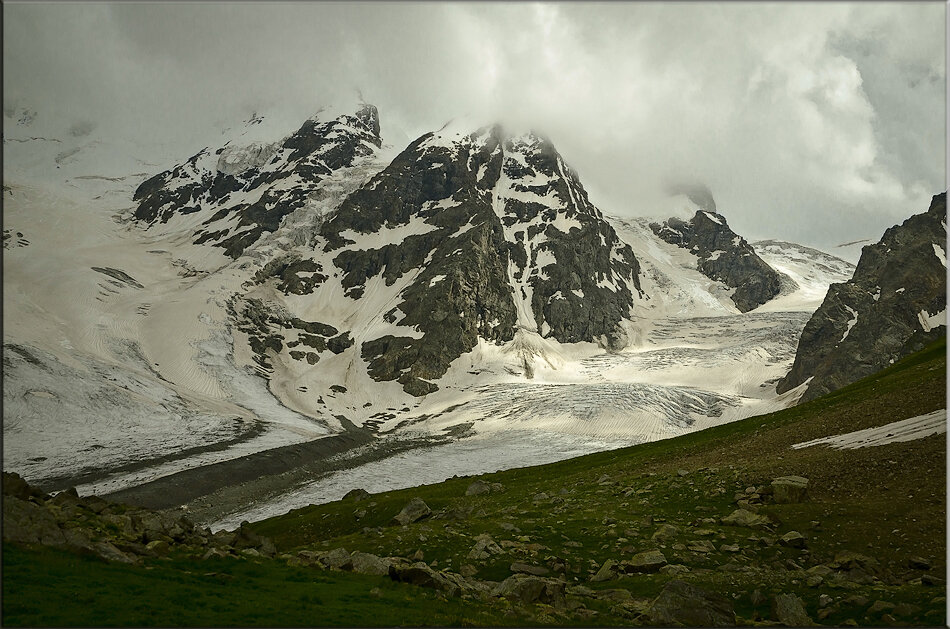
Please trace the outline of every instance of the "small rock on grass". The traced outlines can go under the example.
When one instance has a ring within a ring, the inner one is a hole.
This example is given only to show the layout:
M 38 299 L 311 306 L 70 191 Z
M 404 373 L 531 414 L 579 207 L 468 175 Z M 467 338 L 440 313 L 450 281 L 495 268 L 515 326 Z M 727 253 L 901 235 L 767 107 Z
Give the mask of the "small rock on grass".
M 669 562 L 660 550 L 650 550 L 638 553 L 629 560 L 622 563 L 626 572 L 656 572 Z
M 618 573 L 619 567 L 618 563 L 612 559 L 607 559 L 603 564 L 595 575 L 591 578 L 591 582 L 599 582 L 608 581 L 616 578 Z
M 806 547 L 806 539 L 802 534 L 797 531 L 790 531 L 780 538 L 779 543 L 784 546 L 800 549 Z
M 722 519 L 722 524 L 732 526 L 755 528 L 753 527 L 762 527 L 768 525 L 770 521 L 766 516 L 761 516 L 753 513 L 745 509 L 738 509 Z
M 492 487 L 487 482 L 480 480 L 476 480 L 469 485 L 465 493 L 466 496 L 472 496 L 490 493 Z
M 809 480 L 806 478 L 798 476 L 785 476 L 773 480 L 771 484 L 774 501 L 780 504 L 790 504 L 801 503 L 806 499 Z
M 794 594 L 780 594 L 773 597 L 772 608 L 772 614 L 774 619 L 787 626 L 794 627 L 800 627 L 811 626 L 814 624 L 811 618 L 807 614 L 804 608 L 803 602 Z
M 411 500 L 393 519 L 394 523 L 400 525 L 407 525 L 413 523 L 431 515 L 431 510 L 425 502 L 417 497 Z

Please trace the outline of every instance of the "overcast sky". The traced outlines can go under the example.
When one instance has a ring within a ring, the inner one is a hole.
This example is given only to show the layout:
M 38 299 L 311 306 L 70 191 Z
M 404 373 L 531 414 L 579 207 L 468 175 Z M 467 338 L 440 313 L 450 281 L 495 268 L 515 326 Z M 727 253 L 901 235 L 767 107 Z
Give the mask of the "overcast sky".
M 544 131 L 579 174 L 594 203 L 611 215 L 652 214 L 666 181 L 705 182 L 732 227 L 747 238 L 778 237 L 840 253 L 833 245 L 861 238 L 878 239 L 885 228 L 927 208 L 931 196 L 946 189 L 946 5 L 942 3 L 474 3 L 127 3 L 12 4 L 4 3 L 4 107 L 29 106 L 43 116 L 58 116 L 148 142 L 169 141 L 186 153 L 213 139 L 212 130 L 246 118 L 251 111 L 279 110 L 281 116 L 302 121 L 322 104 L 351 98 L 356 91 L 379 108 L 384 140 L 401 145 L 459 115 Z

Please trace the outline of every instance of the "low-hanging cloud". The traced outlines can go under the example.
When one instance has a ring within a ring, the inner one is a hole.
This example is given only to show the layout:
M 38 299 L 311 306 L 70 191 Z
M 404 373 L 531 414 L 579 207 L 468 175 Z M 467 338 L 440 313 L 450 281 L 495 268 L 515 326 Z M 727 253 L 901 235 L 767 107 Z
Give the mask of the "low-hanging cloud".
M 537 129 L 551 138 L 582 178 L 596 204 L 613 215 L 652 214 L 670 181 L 705 183 L 734 228 L 748 237 L 779 237 L 830 249 L 839 242 L 880 236 L 883 229 L 925 208 L 931 195 L 945 189 L 945 4 L 742 3 L 686 4 L 624 3 L 386 3 L 80 4 L 4 5 L 4 107 L 28 104 L 43 115 L 64 117 L 70 125 L 133 136 L 142 142 L 179 144 L 183 153 L 213 141 L 216 130 L 246 118 L 251 111 L 272 112 L 298 122 L 326 103 L 352 98 L 357 91 L 380 108 L 384 139 L 400 145 L 463 114 L 478 124 L 499 121 L 513 129 Z

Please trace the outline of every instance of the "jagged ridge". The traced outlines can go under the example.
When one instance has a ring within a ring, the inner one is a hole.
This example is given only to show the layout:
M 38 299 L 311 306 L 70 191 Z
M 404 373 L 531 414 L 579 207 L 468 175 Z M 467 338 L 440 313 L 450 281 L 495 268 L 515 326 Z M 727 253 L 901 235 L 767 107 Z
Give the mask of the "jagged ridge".
M 924 347 L 946 332 L 946 192 L 934 196 L 927 212 L 913 216 L 900 225 L 889 228 L 878 243 L 864 247 L 852 280 L 831 285 L 824 301 L 805 326 L 801 336 L 795 360 L 789 374 L 778 383 L 777 392 L 785 392 L 811 379 L 801 400 L 807 401 L 867 376 Z
M 722 214 L 700 209 L 688 222 L 673 217 L 661 224 L 652 222 L 650 227 L 657 236 L 670 243 L 688 250 L 697 256 L 697 269 L 706 276 L 736 289 L 731 298 L 740 312 L 747 312 L 765 303 L 779 294 L 782 287 L 782 276 L 761 259 L 749 243 L 730 229 Z

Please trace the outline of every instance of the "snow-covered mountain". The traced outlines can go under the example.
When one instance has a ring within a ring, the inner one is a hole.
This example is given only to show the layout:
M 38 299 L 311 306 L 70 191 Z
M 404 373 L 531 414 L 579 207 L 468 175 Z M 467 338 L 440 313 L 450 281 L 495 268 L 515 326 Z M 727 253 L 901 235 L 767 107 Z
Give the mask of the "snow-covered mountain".
M 411 434 L 452 434 L 476 441 L 503 432 L 513 438 L 485 442 L 504 449 L 519 434 L 541 435 L 548 458 L 659 438 L 785 406 L 798 398 L 799 388 L 778 397 L 773 384 L 789 370 L 801 330 L 830 283 L 849 278 L 851 266 L 824 253 L 777 241 L 750 246 L 714 214 L 686 196 L 676 200 L 691 217 L 690 239 L 659 238 L 650 219 L 607 216 L 591 203 L 578 177 L 547 138 L 455 121 L 401 148 L 385 145 L 376 108 L 361 104 L 348 110 L 322 111 L 294 130 L 254 115 L 181 163 L 116 157 L 127 169 L 97 171 L 110 143 L 69 139 L 80 147 L 65 174 L 48 147 L 57 137 L 34 141 L 12 111 L 4 122 L 23 137 L 4 136 L 4 244 L 4 453 L 8 468 L 48 485 L 80 481 L 99 491 L 129 486 L 169 473 L 346 430 L 367 430 L 382 439 Z M 781 279 L 768 296 L 737 302 L 738 286 L 708 264 L 736 256 L 757 260 L 746 281 Z M 680 246 L 709 232 L 714 247 Z
M 933 197 L 930 208 L 887 230 L 879 242 L 865 247 L 852 277 L 847 282 L 831 284 L 824 301 L 804 327 L 793 367 L 778 385 L 779 392 L 805 386 L 804 400 L 812 399 L 865 377 L 924 347 L 946 333 L 946 269 L 946 192 Z

